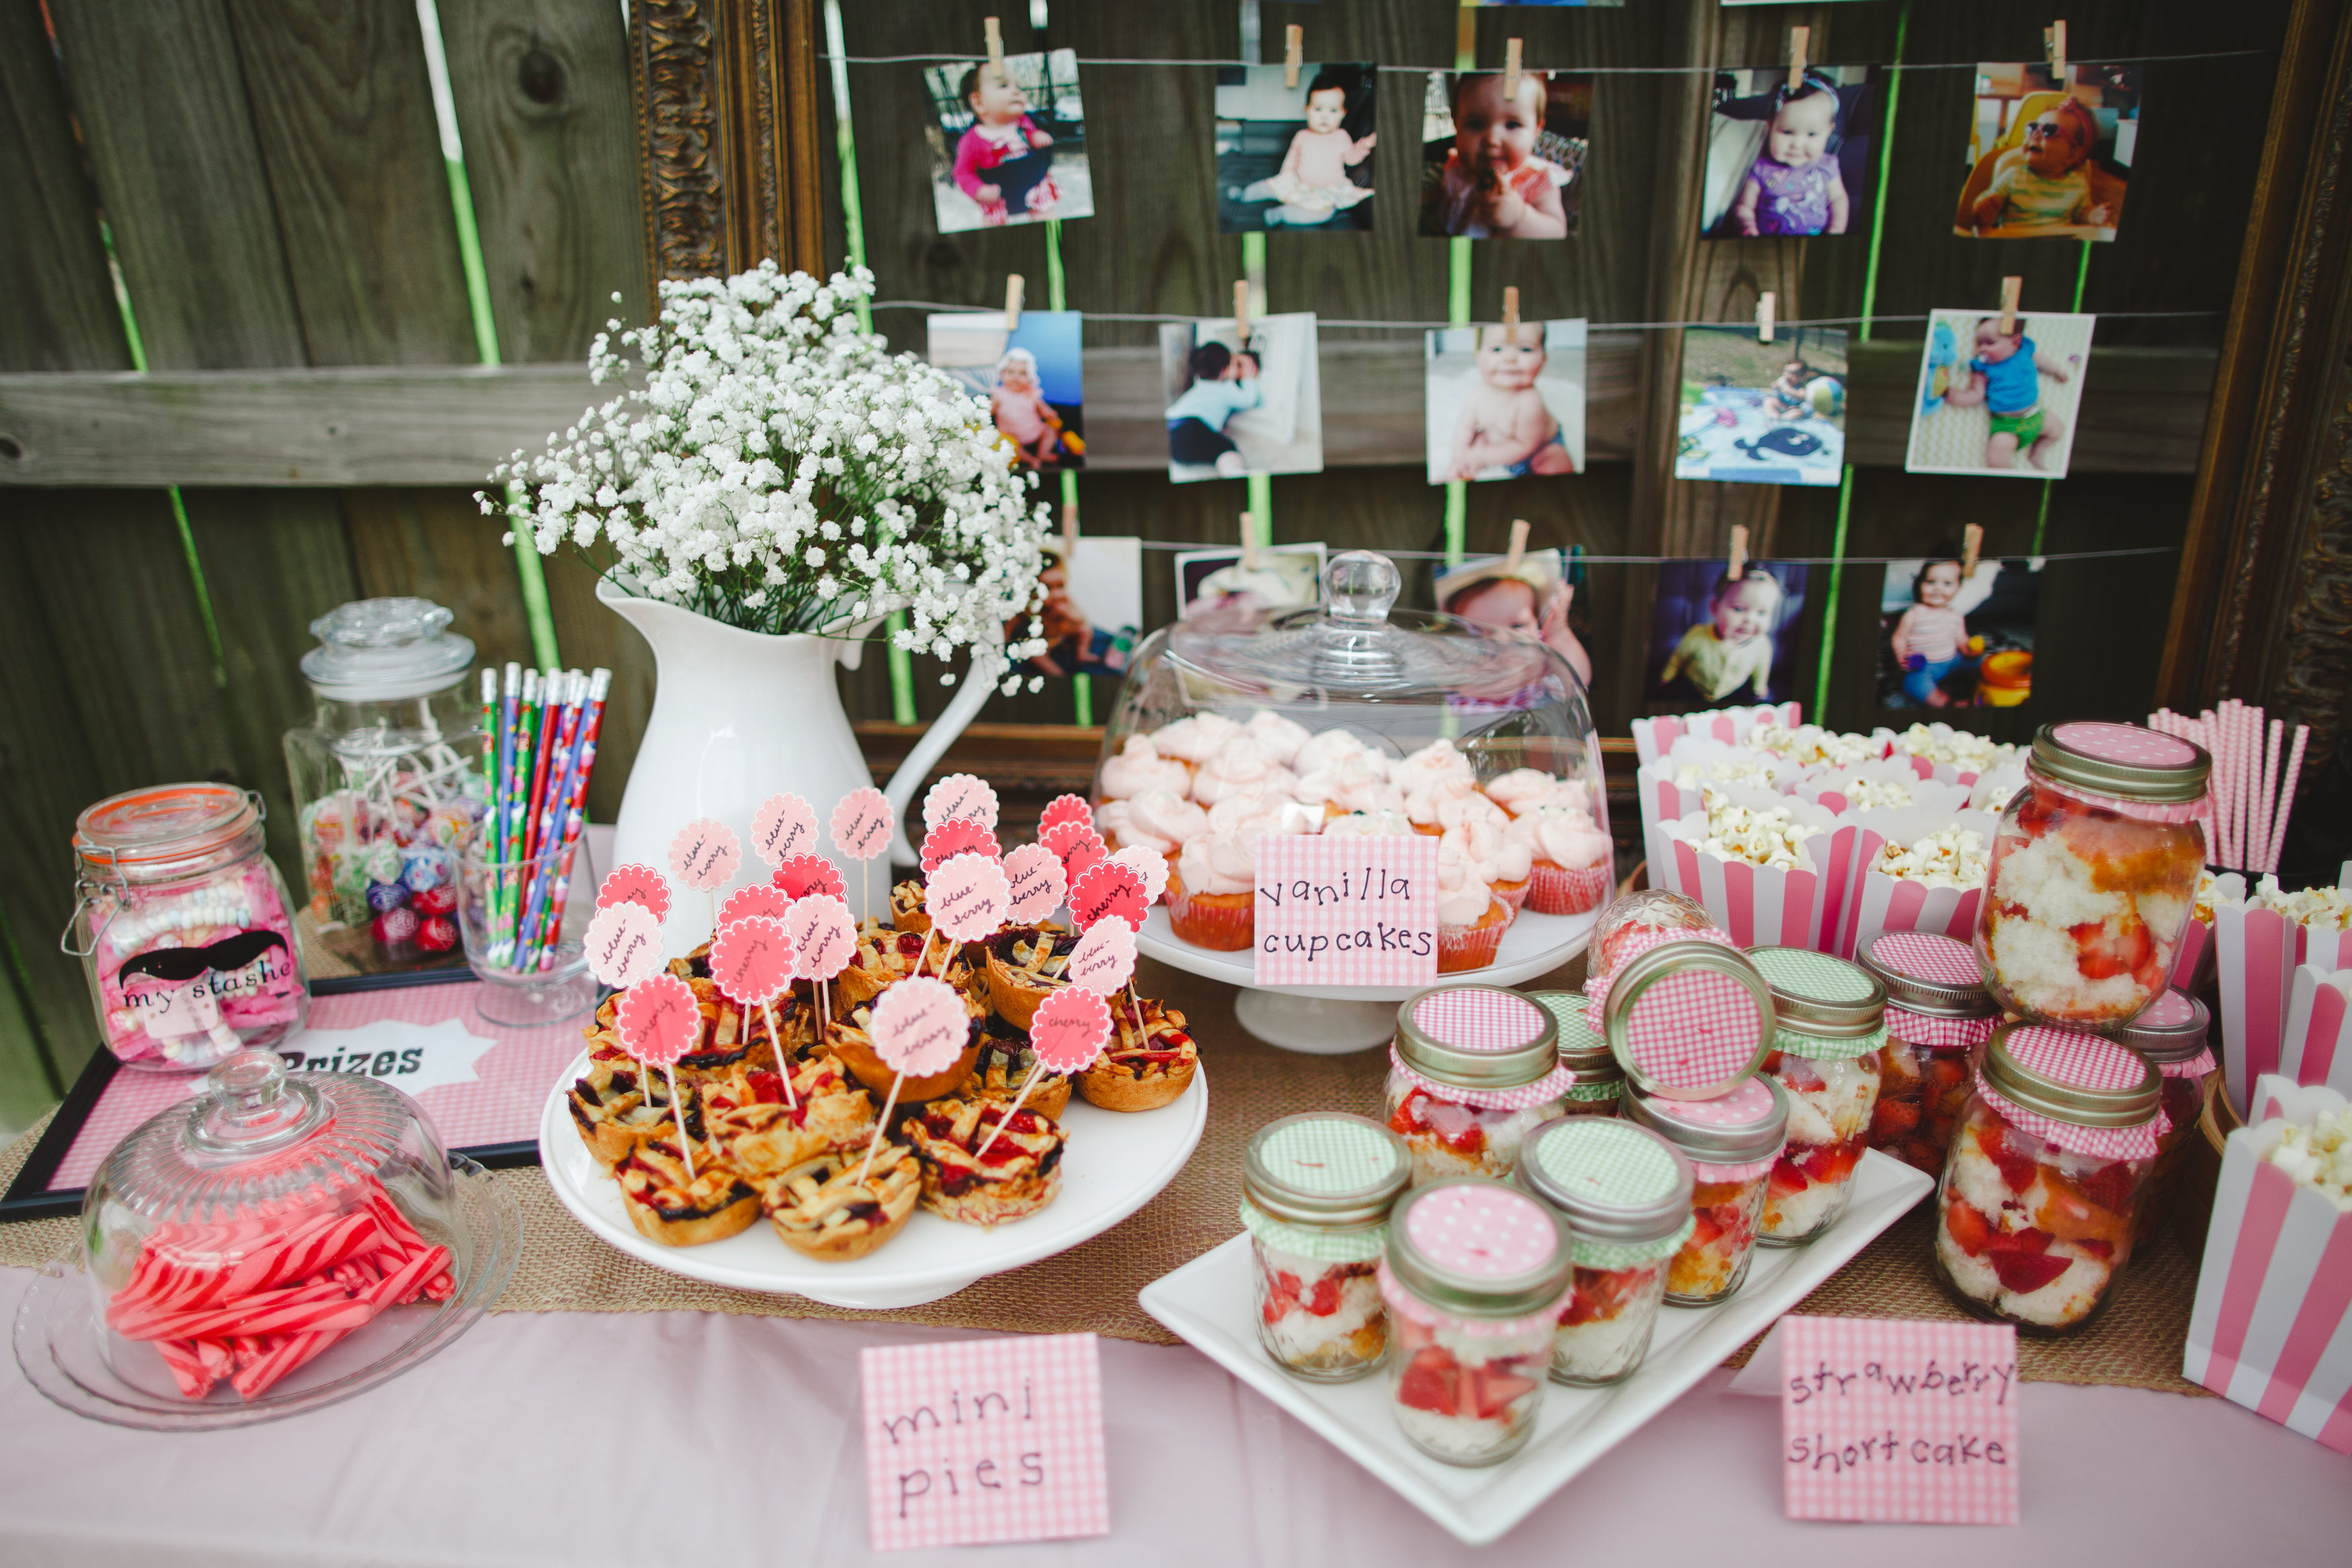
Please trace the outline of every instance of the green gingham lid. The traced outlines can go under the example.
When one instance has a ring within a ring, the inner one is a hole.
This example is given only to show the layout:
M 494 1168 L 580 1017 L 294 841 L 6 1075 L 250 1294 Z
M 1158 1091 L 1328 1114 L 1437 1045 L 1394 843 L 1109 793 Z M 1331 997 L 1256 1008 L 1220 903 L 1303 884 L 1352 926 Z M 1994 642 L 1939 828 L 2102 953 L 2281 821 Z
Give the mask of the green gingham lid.
M 1673 1255 L 1693 1231 L 1692 1195 L 1695 1175 L 1690 1160 L 1659 1134 L 1628 1122 L 1588 1117 L 1559 1118 L 1531 1132 L 1517 1172 L 1518 1184 L 1567 1218 L 1575 1263 L 1581 1268 L 1611 1270 L 1632 1268 Z
M 1776 1014 L 1775 1049 L 1813 1060 L 1845 1060 L 1877 1053 L 1886 1043 L 1885 988 L 1860 964 L 1801 947 L 1772 946 L 1749 948 L 1747 955 L 1771 988 Z
M 1279 1119 L 1253 1134 L 1246 1147 L 1240 1217 L 1244 1227 L 1267 1247 L 1327 1262 L 1370 1261 L 1384 1250 L 1389 1210 L 1410 1179 L 1410 1155 L 1401 1136 L 1365 1117 L 1338 1113 L 1309 1113 Z
M 1550 1013 L 1558 1023 L 1558 1060 L 1576 1075 L 1576 1081 L 1565 1091 L 1565 1099 L 1574 1102 L 1614 1103 L 1621 1092 L 1624 1075 L 1603 1037 L 1592 1030 L 1587 1020 L 1587 998 L 1580 993 L 1559 991 L 1535 991 L 1521 993 Z

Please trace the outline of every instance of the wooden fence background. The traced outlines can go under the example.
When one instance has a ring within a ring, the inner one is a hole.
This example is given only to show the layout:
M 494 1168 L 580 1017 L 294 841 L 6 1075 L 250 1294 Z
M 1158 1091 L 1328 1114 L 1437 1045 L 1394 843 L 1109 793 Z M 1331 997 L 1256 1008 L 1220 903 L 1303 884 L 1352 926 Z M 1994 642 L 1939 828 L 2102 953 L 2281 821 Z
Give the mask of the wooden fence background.
M 490 460 L 559 426 L 589 395 L 574 368 L 608 314 L 642 320 L 648 298 L 625 40 L 616 0 L 440 0 L 441 28 L 501 369 L 483 369 L 413 0 L 1 0 L 0 306 L 0 904 L 9 962 L 0 994 L 0 1125 L 36 1114 L 97 1044 L 78 966 L 55 947 L 71 904 L 68 840 L 77 811 L 114 790 L 180 778 L 232 779 L 268 796 L 273 853 L 299 878 L 279 738 L 310 706 L 297 668 L 313 617 L 350 597 L 416 592 L 450 605 L 487 661 L 531 657 L 516 567 L 468 494 Z M 2100 323 L 2074 476 L 2051 487 L 2045 548 L 2053 553 L 2179 543 L 2288 4 L 2247 0 L 2221 26 L 2200 0 L 2081 0 L 2064 7 L 2078 58 L 2252 51 L 2234 57 L 2152 61 L 2124 235 L 2090 256 L 2085 310 L 2193 314 Z M 1692 238 L 1709 76 L 1685 68 L 1601 77 L 1580 237 L 1564 244 L 1476 246 L 1473 313 L 1492 319 L 1509 284 L 1528 318 L 1746 320 L 1767 288 L 1785 319 L 1858 314 L 1867 240 L 1704 242 Z M 1536 548 L 1580 543 L 1595 554 L 1714 554 L 1746 522 L 1756 555 L 1828 553 L 1836 492 L 1672 482 L 1677 333 L 1600 329 L 1593 352 L 1593 461 L 1586 476 L 1469 487 L 1470 549 L 1500 549 L 1513 516 L 1532 520 Z M 1097 214 L 1061 231 L 1071 308 L 1220 315 L 1242 270 L 1241 240 L 1215 234 L 1209 68 L 1091 65 L 1083 77 Z M 1417 550 L 1440 545 L 1444 495 L 1381 432 L 1418 423 L 1418 338 L 1323 329 L 1328 473 L 1273 481 L 1274 538 Z M 1875 308 L 1883 316 L 1992 303 L 2002 274 L 2021 272 L 2029 308 L 2071 300 L 2083 247 L 1950 238 L 1971 77 L 1949 68 L 1904 75 Z M 867 245 L 882 298 L 992 305 L 1015 270 L 1044 306 L 1044 231 L 936 234 L 916 65 L 848 66 Z M 1521 36 L 1529 64 L 1684 68 L 1777 63 L 1791 24 L 1810 25 L 1816 60 L 1886 60 L 1898 0 L 1717 10 L 1714 0 L 1634 0 L 1622 10 L 1486 10 L 1476 18 L 1482 62 Z M 1370 320 L 1444 317 L 1448 247 L 1412 234 L 1418 84 L 1391 74 L 1381 83 L 1381 194 L 1371 234 L 1268 237 L 1268 308 Z M 1906 476 L 1889 411 L 1907 402 L 1918 325 L 1892 321 L 1856 352 L 1852 554 L 1907 552 L 1980 521 L 1989 552 L 2021 553 L 2042 507 L 2042 485 Z M 1235 0 L 1055 5 L 1042 36 L 1003 0 L 896 0 L 844 5 L 851 56 L 978 51 L 983 15 L 1002 14 L 1007 50 L 1068 47 L 1085 57 L 1233 58 Z M 2128 717 L 2147 711 L 2176 562 L 2152 556 L 2049 567 L 2038 659 L 2038 710 Z M 1103 461 L 1079 486 L 1090 532 L 1224 543 L 1245 500 L 1240 482 L 1171 486 L 1155 466 L 1150 325 L 1090 323 L 1088 423 Z M 653 689 L 644 645 L 593 604 L 586 573 L 558 559 L 546 578 L 563 660 L 619 672 L 593 809 L 610 817 Z M 1264 4 L 1271 57 L 1288 22 L 1307 27 L 1307 57 L 1449 65 L 1456 16 L 1441 0 Z M 1602 729 L 1622 735 L 1639 706 L 1651 570 L 1597 566 L 1579 600 Z M 1905 48 L 1913 63 L 2037 57 L 2047 5 L 1915 5 Z M 1828 720 L 1869 726 L 1875 568 L 1847 574 Z M 890 716 L 881 659 L 844 679 L 854 718 Z M 1069 692 L 997 700 L 991 720 L 1066 723 Z M 1170 556 L 1146 551 L 1146 617 L 1173 613 Z M 113 293 L 103 220 L 145 355 L 142 377 Z M 877 327 L 919 351 L 921 311 L 890 309 Z M 937 667 L 918 660 L 917 697 L 927 717 L 946 700 Z M 1811 670 L 1822 597 L 1816 587 L 1798 643 Z M 845 254 L 837 202 L 828 208 L 828 258 Z

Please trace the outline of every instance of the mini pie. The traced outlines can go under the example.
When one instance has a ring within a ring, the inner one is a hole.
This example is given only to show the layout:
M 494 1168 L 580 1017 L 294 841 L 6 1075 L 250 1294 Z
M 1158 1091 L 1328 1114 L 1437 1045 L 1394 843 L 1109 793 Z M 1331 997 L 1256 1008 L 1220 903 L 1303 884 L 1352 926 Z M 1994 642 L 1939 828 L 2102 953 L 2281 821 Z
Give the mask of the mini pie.
M 875 1151 L 866 1182 L 856 1180 L 866 1156 L 864 1146 L 828 1152 L 784 1172 L 764 1184 L 761 1200 L 777 1234 L 796 1252 L 826 1262 L 849 1261 L 877 1249 L 902 1228 L 917 1205 L 922 1175 L 916 1158 L 902 1146 L 887 1145 Z
M 1114 1037 L 1104 1055 L 1077 1076 L 1077 1091 L 1087 1102 L 1111 1112 L 1140 1112 L 1166 1105 L 1179 1097 L 1195 1076 L 1199 1050 L 1184 1029 L 1185 1014 L 1151 998 L 1140 1002 L 1145 1032 L 1139 1039 L 1136 1031 L 1134 1004 L 1119 997 L 1110 998 Z
M 833 1013 L 836 1020 L 873 1000 L 890 985 L 912 975 L 918 963 L 923 963 L 926 973 L 941 977 L 968 998 L 981 996 L 984 1011 L 984 984 L 962 951 L 949 952 L 940 943 L 931 942 L 929 958 L 925 958 L 926 935 L 877 929 L 864 934 L 849 962 L 831 984 Z
M 990 1019 L 983 1026 L 981 1054 L 974 1069 L 955 1091 L 955 1098 L 970 1101 L 982 1099 L 1010 1105 L 1037 1063 L 1026 1034 L 1013 1030 L 1003 1019 Z M 1040 1075 L 1023 1105 L 1059 1120 L 1067 1105 L 1073 1090 L 1073 1079 L 1049 1071 Z
M 637 1064 L 614 1044 L 596 1047 L 592 1052 L 586 1074 L 576 1080 L 567 1097 L 572 1118 L 588 1149 L 608 1173 L 641 1142 L 649 1137 L 676 1135 L 666 1086 L 659 1074 L 652 1074 L 649 1089 L 642 1081 Z
M 866 1029 L 871 1018 L 871 1009 L 860 1005 L 847 1018 L 827 1024 L 825 1050 L 845 1065 L 852 1075 L 877 1096 L 888 1095 L 897 1075 L 876 1052 Z M 966 1008 L 971 1025 L 966 1047 L 949 1066 L 939 1072 L 905 1078 L 897 1090 L 900 1103 L 921 1102 L 952 1092 L 972 1071 L 980 1054 L 981 1034 L 978 1007 L 966 998 Z
M 1003 1115 L 1004 1107 L 995 1103 L 949 1099 L 933 1102 L 905 1124 L 905 1133 L 921 1166 L 922 1206 L 953 1221 L 987 1227 L 1028 1217 L 1048 1205 L 1059 1191 L 1066 1134 L 1056 1121 L 1025 1107 L 1013 1114 L 981 1160 L 974 1155 Z
M 708 944 L 687 957 L 670 961 L 668 972 L 685 981 L 695 995 L 701 1018 L 701 1041 L 698 1049 L 679 1058 L 676 1070 L 682 1078 L 694 1074 L 723 1071 L 740 1065 L 775 1065 L 773 1052 L 759 1049 L 765 1045 L 766 1023 L 754 1008 L 746 1028 L 746 1011 L 723 995 L 709 974 Z M 805 1006 L 796 995 L 789 994 L 773 1004 L 772 1010 L 788 1053 L 800 1051 L 814 1041 Z M 620 1046 L 615 1018 L 621 993 L 615 992 L 600 1004 L 591 1026 L 583 1032 L 593 1045 Z
M 1042 1000 L 1068 983 L 1063 977 L 1069 956 L 1078 943 L 1077 934 L 1051 924 L 1042 926 L 1018 927 L 1000 933 L 984 944 L 986 984 L 991 1002 L 997 1014 L 1019 1030 L 1027 1030 Z
M 874 1133 L 876 1104 L 865 1091 L 850 1081 L 844 1064 L 829 1054 L 798 1064 L 793 1078 L 793 1103 L 787 1105 L 780 1075 L 765 1070 L 744 1070 L 703 1082 L 698 1089 L 701 1116 L 708 1138 L 732 1167 L 755 1180 L 769 1178 L 830 1152 L 853 1146 L 862 1149 Z
M 909 880 L 895 883 L 890 893 L 890 908 L 894 926 L 900 932 L 929 934 L 931 923 L 926 905 L 926 893 L 923 883 Z
M 720 1159 L 715 1147 L 698 1145 L 691 1180 L 676 1138 L 649 1137 L 640 1142 L 614 1168 L 625 1210 L 639 1233 L 662 1245 L 678 1247 L 706 1244 L 740 1233 L 760 1218 L 761 1201 L 757 1191 Z

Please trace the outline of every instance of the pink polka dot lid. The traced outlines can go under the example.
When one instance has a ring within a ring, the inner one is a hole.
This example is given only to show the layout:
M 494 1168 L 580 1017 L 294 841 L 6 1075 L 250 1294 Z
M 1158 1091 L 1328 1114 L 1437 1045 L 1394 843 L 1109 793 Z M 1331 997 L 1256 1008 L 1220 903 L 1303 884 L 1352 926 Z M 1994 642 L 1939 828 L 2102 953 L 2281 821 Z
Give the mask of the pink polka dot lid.
M 2168 1125 L 2160 1108 L 2160 1070 L 2141 1054 L 2108 1037 L 2044 1025 L 2011 1024 L 1997 1031 L 1985 1050 L 1977 1082 L 1990 1106 L 2012 1124 L 2066 1150 L 2113 1158 L 2152 1157 L 2158 1137 Z
M 1514 1316 L 1541 1308 L 1559 1298 L 1569 1283 L 1573 1264 L 1568 1237 L 1559 1219 L 1541 1203 L 1512 1187 L 1479 1177 L 1444 1179 L 1421 1186 L 1401 1199 L 1391 1215 L 1387 1260 L 1394 1278 L 1432 1304 L 1450 1312 L 1488 1316 Z
M 2167 989 L 2137 1018 L 2115 1031 L 2115 1039 L 2161 1065 L 2194 1059 L 2207 1051 L 2210 1024 L 2210 1012 L 2201 1001 L 2176 990 Z
M 1770 1078 L 1750 1077 L 1725 1094 L 1704 1100 L 1673 1099 L 1635 1092 L 1626 1094 L 1622 1103 L 1627 1118 L 1661 1134 L 1695 1161 L 1721 1166 L 1772 1158 L 1785 1143 L 1790 1103 L 1786 1092 Z
M 2063 784 L 2122 800 L 2174 805 L 2203 798 L 2211 764 L 2210 755 L 2191 741 L 2135 725 L 2097 721 L 2074 721 L 2042 727 L 2032 751 L 2032 770 Z

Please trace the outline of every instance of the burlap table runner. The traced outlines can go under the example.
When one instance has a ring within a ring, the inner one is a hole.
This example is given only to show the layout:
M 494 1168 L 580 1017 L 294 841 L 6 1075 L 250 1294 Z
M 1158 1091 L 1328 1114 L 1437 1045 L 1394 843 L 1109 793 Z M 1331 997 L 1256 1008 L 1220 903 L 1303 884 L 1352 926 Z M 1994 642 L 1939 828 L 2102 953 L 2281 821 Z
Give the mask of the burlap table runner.
M 1236 1234 L 1243 1145 L 1249 1132 L 1278 1116 L 1318 1108 L 1380 1113 L 1385 1051 L 1320 1057 L 1278 1051 L 1250 1039 L 1232 1018 L 1233 988 L 1144 961 L 1138 977 L 1142 988 L 1183 1009 L 1200 1042 L 1209 1086 L 1209 1119 L 1195 1156 L 1165 1191 L 1122 1225 L 1068 1252 L 980 1282 L 936 1303 L 889 1311 L 856 1312 L 794 1297 L 735 1291 L 680 1278 L 621 1254 L 583 1229 L 557 1201 L 538 1167 L 499 1171 L 495 1178 L 517 1196 L 525 1216 L 524 1256 L 496 1312 L 715 1312 L 789 1317 L 899 1321 L 938 1327 L 1047 1333 L 1089 1331 L 1147 1343 L 1181 1343 L 1137 1304 L 1140 1288 Z M 2197 1266 L 2168 1233 L 2138 1253 L 2105 1317 L 2084 1334 L 2059 1342 L 2021 1341 L 2021 1375 L 2027 1379 L 2203 1393 L 2179 1376 Z M 1960 1320 L 1930 1275 L 1928 1209 L 1900 1221 L 1804 1302 L 1805 1312 Z M 34 1267 L 72 1249 L 76 1221 L 70 1217 L 0 1225 L 0 1266 Z M 0 1154 L 0 1191 L 14 1178 L 41 1129 L 37 1127 Z M 1581 962 L 1531 986 L 1580 987 Z M 1753 1345 L 1731 1359 L 1743 1364 Z

